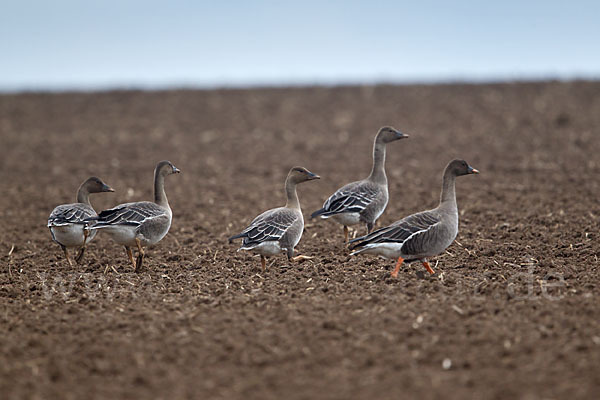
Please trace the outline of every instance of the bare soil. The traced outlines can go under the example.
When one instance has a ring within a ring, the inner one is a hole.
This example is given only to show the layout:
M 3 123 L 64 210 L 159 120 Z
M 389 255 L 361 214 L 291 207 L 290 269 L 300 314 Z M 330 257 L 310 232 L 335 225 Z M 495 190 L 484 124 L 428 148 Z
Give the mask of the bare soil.
M 325 399 L 373 398 L 600 399 L 600 183 L 600 82 L 544 82 L 516 84 L 352 87 L 232 90 L 117 91 L 96 93 L 30 93 L 0 96 L 0 397 L 42 399 L 120 398 Z M 406 266 L 396 280 L 389 277 L 393 262 L 368 256 L 350 257 L 342 245 L 342 228 L 330 221 L 308 221 L 297 252 L 315 258 L 291 266 L 283 255 L 270 261 L 269 271 L 262 273 L 259 259 L 228 244 L 226 237 L 241 230 L 257 213 L 284 204 L 283 181 L 290 167 L 299 164 L 323 177 L 298 187 L 300 199 L 306 217 L 342 184 L 365 177 L 370 168 L 372 138 L 380 126 L 390 124 L 412 136 L 388 147 L 387 169 L 391 201 L 378 226 L 437 204 L 443 167 L 453 158 L 462 158 L 481 171 L 481 175 L 460 177 L 456 186 L 462 225 L 456 242 L 442 255 L 430 261 L 438 272 L 434 278 L 424 278 L 420 264 Z M 170 159 L 183 173 L 167 178 L 167 190 L 174 217 L 169 236 L 149 251 L 144 271 L 134 274 L 123 249 L 101 233 L 91 244 L 82 264 L 69 268 L 46 228 L 46 218 L 56 205 L 74 201 L 76 188 L 87 177 L 95 174 L 117 190 L 113 193 L 93 195 L 92 202 L 98 211 L 121 202 L 151 199 L 153 166 L 161 159 Z

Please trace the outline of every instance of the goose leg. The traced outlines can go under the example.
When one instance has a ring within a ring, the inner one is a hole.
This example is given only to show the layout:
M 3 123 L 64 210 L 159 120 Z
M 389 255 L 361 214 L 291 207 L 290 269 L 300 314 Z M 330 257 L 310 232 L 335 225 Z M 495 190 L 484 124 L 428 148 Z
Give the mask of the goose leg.
M 374 223 L 373 223 L 370 222 L 366 224 L 367 230 L 367 234 L 370 234 L 372 231 L 374 227 Z
M 429 263 L 426 259 L 423 259 L 422 261 L 422 265 L 426 268 L 428 272 L 432 275 L 435 273 L 433 269 L 431 267 Z
M 405 260 L 401 257 L 399 257 L 397 261 L 396 266 L 394 270 L 391 274 L 391 275 L 393 278 L 397 278 L 399 270 L 404 261 Z
M 82 246 L 79 251 L 75 259 L 75 261 L 78 263 L 76 264 L 80 264 L 83 258 L 85 251 L 85 246 Z
M 128 257 L 134 268 L 135 270 L 136 266 L 136 263 L 133 257 L 133 254 L 131 249 L 129 246 L 125 246 L 125 247 Z
M 78 253 L 75 259 L 75 261 L 78 263 L 76 264 L 80 264 L 83 258 L 85 251 L 86 242 L 89 235 L 89 232 L 84 228 L 83 232 L 84 236 L 83 244 Z
M 266 258 L 262 255 L 261 254 L 261 259 L 262 271 L 264 272 L 266 269 Z
M 344 225 L 343 230 L 344 228 L 344 243 L 347 244 L 348 242 L 349 231 L 347 226 Z
M 61 245 L 61 247 L 64 253 L 65 257 L 69 264 L 69 266 L 73 266 L 73 264 L 69 256 L 67 248 L 63 245 Z
M 135 272 L 139 272 L 141 269 L 143 262 L 143 261 L 145 254 L 140 241 L 137 237 L 135 240 L 137 245 L 138 251 L 138 255 L 136 265 Z

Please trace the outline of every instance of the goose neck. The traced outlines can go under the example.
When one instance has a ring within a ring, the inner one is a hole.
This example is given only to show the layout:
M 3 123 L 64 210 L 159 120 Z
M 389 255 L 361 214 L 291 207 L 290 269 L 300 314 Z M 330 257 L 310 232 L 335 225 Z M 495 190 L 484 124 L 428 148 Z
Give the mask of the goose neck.
M 164 175 L 159 173 L 159 171 L 155 171 L 154 184 L 154 199 L 155 203 L 159 205 L 164 207 L 168 207 L 168 200 L 165 191 L 164 186 L 164 182 L 165 178 Z
M 78 190 L 76 199 L 77 203 L 82 203 L 86 204 L 91 205 L 89 198 L 89 194 L 90 194 L 87 188 L 83 185 L 78 189 Z
M 387 184 L 387 179 L 385 171 L 386 144 L 376 138 L 374 142 L 373 151 L 373 163 L 371 172 L 368 179 L 374 182 L 382 184 Z
M 300 206 L 296 188 L 297 184 L 293 180 L 288 177 L 285 183 L 285 189 L 287 198 L 286 207 L 289 208 L 294 208 L 300 210 Z
M 455 182 L 456 178 L 455 174 L 450 171 L 445 171 L 443 178 L 442 188 L 440 200 L 440 206 L 444 206 L 452 208 L 457 208 L 456 198 L 455 187 Z

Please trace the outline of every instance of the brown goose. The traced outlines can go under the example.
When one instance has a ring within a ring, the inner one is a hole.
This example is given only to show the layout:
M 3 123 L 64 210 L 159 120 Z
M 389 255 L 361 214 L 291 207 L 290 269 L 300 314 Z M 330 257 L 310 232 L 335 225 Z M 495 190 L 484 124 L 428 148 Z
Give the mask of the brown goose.
M 181 172 L 170 161 L 162 161 L 157 164 L 154 173 L 154 202 L 145 201 L 122 204 L 110 209 L 103 211 L 94 219 L 97 223 L 87 228 L 93 231 L 102 229 L 108 233 L 116 243 L 123 245 L 136 272 L 141 269 L 145 253 L 142 247 L 156 244 L 168 233 L 172 219 L 172 212 L 164 188 L 164 180 L 167 175 Z M 131 247 L 136 246 L 138 250 L 137 263 L 134 259 Z
M 85 245 L 95 237 L 96 231 L 90 232 L 84 228 L 91 223 L 85 220 L 98 215 L 91 205 L 89 198 L 90 193 L 110 192 L 114 192 L 114 190 L 96 177 L 90 177 L 79 187 L 76 198 L 76 203 L 60 205 L 53 210 L 48 219 L 47 225 L 50 230 L 53 240 L 60 245 L 69 264 L 73 265 L 68 253 L 68 248 L 75 247 L 81 247 L 75 259 L 76 263 L 80 263 L 83 258 L 85 250 Z
M 294 167 L 289 172 L 285 182 L 285 189 L 287 197 L 286 206 L 269 210 L 256 217 L 247 228 L 240 233 L 229 238 L 229 242 L 239 238 L 243 238 L 242 245 L 239 250 L 248 250 L 260 254 L 263 272 L 266 267 L 266 256 L 273 256 L 285 251 L 289 260 L 294 260 L 294 249 L 300 240 L 304 229 L 304 222 L 296 189 L 297 184 L 310 180 L 319 179 L 319 176 L 302 167 Z
M 312 213 L 311 217 L 331 218 L 344 226 L 344 242 L 348 242 L 348 226 L 354 225 L 361 222 L 366 223 L 367 233 L 371 232 L 376 221 L 386 208 L 389 199 L 387 178 L 385 172 L 385 164 L 386 144 L 409 136 L 391 127 L 382 127 L 374 139 L 373 152 L 373 166 L 370 174 L 366 179 L 348 184 L 340 188 L 326 200 L 322 208 Z
M 397 259 L 396 267 L 390 276 L 396 278 L 402 262 L 421 261 L 430 274 L 434 273 L 426 258 L 441 254 L 457 237 L 459 220 L 455 191 L 455 177 L 464 175 L 480 173 L 463 160 L 453 160 L 446 167 L 443 176 L 441 199 L 437 208 L 408 216 L 388 226 L 377 230 L 368 235 L 352 240 L 350 247 L 353 251 L 351 255 L 362 253 L 377 255 L 389 259 Z

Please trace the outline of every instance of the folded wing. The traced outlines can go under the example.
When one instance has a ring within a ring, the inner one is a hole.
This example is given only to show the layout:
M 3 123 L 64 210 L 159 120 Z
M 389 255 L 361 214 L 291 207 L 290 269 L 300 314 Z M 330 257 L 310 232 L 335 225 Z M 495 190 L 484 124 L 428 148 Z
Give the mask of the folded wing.
M 81 224 L 85 225 L 89 223 L 88 219 L 96 216 L 96 214 L 92 207 L 86 204 L 78 203 L 68 204 L 59 206 L 55 208 L 49 217 L 47 226 L 50 227 L 63 226 L 73 224 Z
M 163 208 L 152 202 L 137 202 L 135 203 L 128 203 L 120 205 L 111 209 L 105 210 L 100 213 L 97 218 L 97 222 L 93 227 L 97 229 L 108 226 L 121 225 L 139 226 L 147 220 L 153 218 L 165 215 L 165 211 Z
M 426 243 L 429 236 L 433 233 L 434 229 L 440 222 L 439 217 L 429 212 L 423 212 L 409 216 L 386 227 L 377 230 L 368 235 L 354 239 L 350 243 L 350 249 L 359 249 L 369 245 L 373 245 L 385 243 L 397 243 L 402 244 L 403 254 L 418 254 Z
M 283 207 L 276 209 L 270 210 L 256 217 L 247 228 L 239 234 L 228 239 L 231 241 L 238 238 L 243 238 L 243 247 L 253 247 L 261 243 L 269 241 L 278 241 L 283 237 L 286 232 L 299 217 L 294 211 Z
M 325 217 L 343 213 L 360 213 L 372 203 L 377 197 L 381 189 L 377 186 L 369 182 L 361 182 L 344 186 L 327 199 L 323 206 L 323 208 L 313 213 L 312 218 L 321 215 Z

